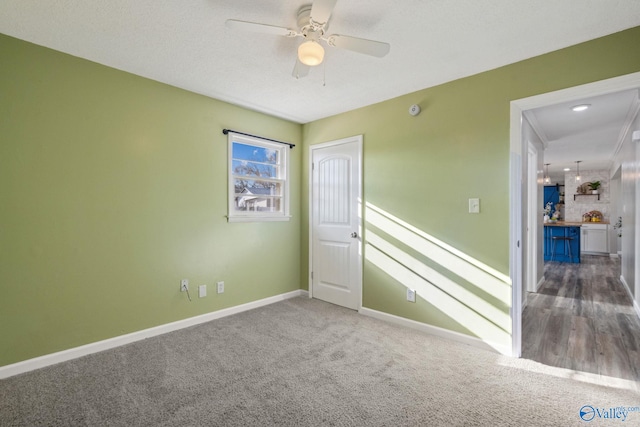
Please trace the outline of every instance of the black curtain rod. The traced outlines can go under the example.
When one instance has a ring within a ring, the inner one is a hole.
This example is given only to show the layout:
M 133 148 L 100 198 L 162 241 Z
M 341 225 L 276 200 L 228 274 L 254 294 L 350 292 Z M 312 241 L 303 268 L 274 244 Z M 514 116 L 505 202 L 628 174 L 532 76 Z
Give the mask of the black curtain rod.
M 281 144 L 288 145 L 291 150 L 296 145 L 294 144 L 280 141 L 255 135 L 241 132 L 229 129 L 223 129 L 222 132 L 225 136 L 226 135 L 230 132 L 231 132 L 242 135 L 247 136 L 253 137 Z

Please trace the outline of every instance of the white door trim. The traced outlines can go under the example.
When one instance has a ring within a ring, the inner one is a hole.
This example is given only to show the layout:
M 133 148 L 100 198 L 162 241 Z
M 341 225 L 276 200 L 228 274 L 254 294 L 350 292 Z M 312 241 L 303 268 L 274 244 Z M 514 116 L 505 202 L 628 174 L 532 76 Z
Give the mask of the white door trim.
M 538 202 L 537 204 L 539 190 L 537 180 L 538 176 L 537 167 L 540 153 L 531 142 L 527 142 L 529 153 L 527 172 L 528 176 L 527 185 L 527 196 L 528 200 L 527 205 L 527 248 L 528 262 L 524 264 L 527 269 L 527 292 L 535 292 L 537 287 L 537 265 L 538 261 L 537 234 L 538 230 L 537 223 Z
M 510 216 L 510 249 L 509 253 L 510 257 L 510 276 L 512 284 L 512 306 L 510 312 L 512 319 L 512 336 L 511 355 L 514 357 L 520 357 L 521 353 L 521 331 L 522 327 L 521 322 L 522 318 L 521 314 L 522 310 L 522 254 L 522 242 L 523 238 L 522 225 L 522 165 L 523 161 L 521 153 L 513 152 L 510 153 L 510 197 L 511 201 Z
M 359 241 L 361 246 L 359 251 L 358 264 L 359 268 L 358 299 L 358 312 L 362 307 L 362 298 L 363 288 L 362 284 L 363 270 L 362 254 L 363 234 L 363 228 L 362 224 L 363 212 L 362 208 L 363 204 L 362 196 L 363 192 L 363 135 L 356 135 L 310 146 L 308 160 L 308 190 L 309 198 L 308 202 L 309 216 L 308 226 L 309 230 L 308 237 L 309 256 L 308 261 L 308 294 L 309 298 L 313 298 L 313 281 L 311 276 L 313 268 L 313 223 L 314 219 L 313 214 L 313 202 L 314 198 L 313 187 L 313 160 L 315 150 L 348 143 L 357 143 L 358 147 L 358 157 L 357 161 L 359 165 L 360 174 L 358 178 L 359 197 L 357 214 L 359 219 L 358 229 Z
M 527 110 L 570 101 L 575 101 L 585 97 L 603 95 L 620 91 L 640 88 L 640 72 L 634 73 L 543 94 L 511 101 L 510 106 L 510 168 L 513 172 L 515 167 L 522 168 L 523 155 L 526 149 L 523 144 L 522 131 L 522 113 Z M 510 240 L 512 258 L 510 260 L 510 275 L 512 282 L 512 340 L 513 356 L 520 357 L 522 333 L 521 322 L 520 298 L 523 291 L 523 283 L 521 271 L 522 263 L 528 261 L 522 259 L 522 251 L 517 255 L 514 251 L 518 242 L 522 242 L 521 216 L 516 215 L 523 205 L 522 192 L 517 190 L 521 184 L 522 176 L 516 176 L 512 173 L 510 177 L 511 197 L 510 203 L 511 221 L 516 221 L 520 224 L 513 223 L 510 229 Z M 520 162 L 520 165 L 514 165 L 513 162 Z

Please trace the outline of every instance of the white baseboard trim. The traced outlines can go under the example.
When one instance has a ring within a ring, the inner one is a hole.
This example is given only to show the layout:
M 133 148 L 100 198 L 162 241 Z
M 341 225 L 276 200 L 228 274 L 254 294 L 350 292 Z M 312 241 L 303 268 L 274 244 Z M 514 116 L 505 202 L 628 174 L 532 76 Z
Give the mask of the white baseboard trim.
M 537 282 L 536 288 L 536 292 L 539 292 L 540 289 L 544 283 L 546 279 L 544 275 L 543 275 L 538 283 Z
M 510 345 L 500 345 L 488 342 L 481 339 L 457 332 L 420 322 L 371 309 L 363 307 L 358 311 L 362 314 L 385 321 L 414 329 L 443 338 L 469 345 L 474 347 L 499 353 L 508 356 L 512 356 L 512 350 Z
M 633 303 L 633 306 L 635 311 L 639 318 L 640 318 L 640 306 L 636 300 L 635 300 L 630 288 L 624 277 L 625 276 L 620 275 L 620 280 L 622 283 Z
M 305 296 L 309 293 L 305 290 L 296 290 L 290 292 L 235 306 L 150 328 L 119 336 L 69 349 L 26 360 L 12 364 L 0 367 L 0 379 L 6 378 L 91 354 L 128 344 L 138 341 L 207 322 L 257 308 L 300 296 Z
M 630 296 L 631 294 L 631 292 L 629 287 L 623 275 L 619 275 L 621 276 L 619 278 L 625 289 Z

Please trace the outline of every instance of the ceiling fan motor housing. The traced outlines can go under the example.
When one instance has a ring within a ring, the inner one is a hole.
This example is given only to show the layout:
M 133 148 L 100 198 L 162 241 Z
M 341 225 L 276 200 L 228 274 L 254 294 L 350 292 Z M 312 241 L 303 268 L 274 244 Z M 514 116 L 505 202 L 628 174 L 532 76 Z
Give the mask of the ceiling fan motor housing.
M 312 5 L 306 5 L 302 6 L 298 12 L 297 20 L 297 24 L 298 28 L 302 28 L 306 26 L 310 25 L 311 21 L 310 17 Z

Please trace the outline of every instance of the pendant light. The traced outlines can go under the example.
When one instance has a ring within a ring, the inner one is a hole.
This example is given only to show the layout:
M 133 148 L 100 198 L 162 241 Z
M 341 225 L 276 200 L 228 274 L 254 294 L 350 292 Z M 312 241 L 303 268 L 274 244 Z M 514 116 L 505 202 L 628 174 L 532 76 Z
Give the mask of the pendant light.
M 549 163 L 546 163 L 545 166 L 545 173 L 543 179 L 544 184 L 550 184 L 550 178 L 548 170 Z
M 579 167 L 579 163 L 582 161 L 576 161 L 577 166 L 577 170 L 576 179 L 575 177 L 576 182 L 580 182 L 581 180 L 580 172 Z

